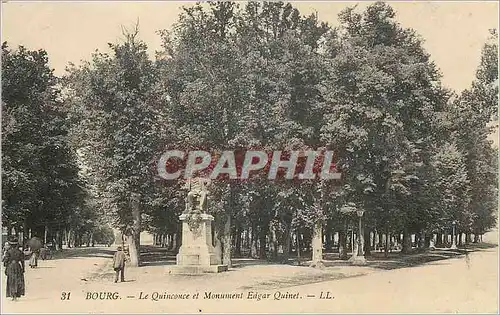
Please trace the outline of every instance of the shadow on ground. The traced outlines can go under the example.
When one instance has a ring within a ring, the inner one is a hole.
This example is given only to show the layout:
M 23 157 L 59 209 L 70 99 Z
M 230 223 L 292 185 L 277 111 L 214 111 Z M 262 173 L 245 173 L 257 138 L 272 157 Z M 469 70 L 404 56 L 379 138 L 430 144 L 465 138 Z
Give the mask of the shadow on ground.
M 361 273 L 349 274 L 338 272 L 323 272 L 325 273 L 313 274 L 309 274 L 309 273 L 290 276 L 288 277 L 283 277 L 276 279 L 270 279 L 266 281 L 256 283 L 251 285 L 247 285 L 239 287 L 239 289 L 244 290 L 261 290 L 282 289 L 295 286 L 322 282 L 356 277 L 362 276 L 367 273 Z
M 497 244 L 483 243 L 476 243 L 454 250 L 446 248 L 440 248 L 433 250 L 421 250 L 415 249 L 409 254 L 402 254 L 398 252 L 391 252 L 386 258 L 383 252 L 374 252 L 368 257 L 366 266 L 361 267 L 353 266 L 348 260 L 340 260 L 337 253 L 324 253 L 324 268 L 317 272 L 309 272 L 310 268 L 303 268 L 295 269 L 293 276 L 280 277 L 276 276 L 241 287 L 243 289 L 253 289 L 258 288 L 263 289 L 280 288 L 298 285 L 360 276 L 377 269 L 386 270 L 415 267 L 427 264 L 447 263 L 443 261 L 452 258 L 466 257 L 469 253 L 491 249 L 497 247 Z M 113 281 L 114 275 L 111 264 L 115 249 L 111 247 L 84 247 L 78 248 L 66 249 L 55 254 L 53 259 L 75 259 L 87 257 L 101 257 L 110 259 L 100 268 L 87 279 L 98 278 Z M 236 257 L 232 259 L 233 265 L 230 271 L 252 272 L 252 269 L 261 266 L 266 268 L 299 266 L 308 267 L 310 263 L 310 257 L 303 255 L 300 262 L 292 256 L 287 262 L 283 259 L 276 261 L 243 257 Z M 141 267 L 149 267 L 175 265 L 176 261 L 176 253 L 165 248 L 153 246 L 141 246 Z M 145 274 L 149 272 L 148 268 L 144 270 Z M 88 281 L 86 278 L 81 280 Z
M 165 248 L 152 246 L 141 246 L 141 266 L 160 266 L 175 265 L 176 261 L 176 254 L 173 252 Z
M 66 248 L 62 250 L 52 251 L 52 257 L 44 259 L 40 258 L 38 259 L 42 261 L 45 260 L 51 261 L 49 260 L 70 259 L 76 259 L 90 257 L 112 258 L 114 251 L 112 248 L 104 247 L 79 247 L 77 248 Z M 26 255 L 25 259 L 29 261 L 30 255 Z
M 477 243 L 475 244 L 471 244 L 466 247 L 461 247 L 455 250 L 452 250 L 448 248 L 437 248 L 433 250 L 427 249 L 423 250 L 419 249 L 414 249 L 410 254 L 403 254 L 399 252 L 391 252 L 386 258 L 384 252 L 372 252 L 371 256 L 367 257 L 367 262 L 366 266 L 378 269 L 389 270 L 419 266 L 421 265 L 453 258 L 463 257 L 473 252 L 494 248 L 499 245 L 488 243 Z M 325 266 L 334 266 L 351 265 L 351 263 L 345 260 L 334 259 L 337 254 L 333 253 L 325 254 Z
M 461 257 L 472 252 L 498 247 L 496 244 L 484 243 L 476 243 L 455 250 L 451 250 L 447 248 L 438 248 L 434 250 L 424 250 L 414 249 L 412 253 L 408 254 L 402 254 L 399 252 L 390 252 L 387 258 L 383 252 L 372 252 L 371 256 L 367 258 L 367 267 L 379 269 L 388 270 L 418 266 L 424 264 L 443 260 L 453 258 Z M 141 246 L 141 256 L 142 266 L 160 266 L 175 265 L 176 261 L 176 254 L 164 248 L 152 246 Z M 245 268 L 258 265 L 265 265 L 269 266 L 276 265 L 282 265 L 309 266 L 310 262 L 307 256 L 303 256 L 300 261 L 293 257 L 289 258 L 288 261 L 281 259 L 274 261 L 266 259 L 261 259 L 241 257 L 232 258 L 232 269 L 236 269 Z M 351 266 L 352 264 L 346 260 L 340 260 L 337 253 L 324 253 L 324 263 L 325 267 L 330 267 Z

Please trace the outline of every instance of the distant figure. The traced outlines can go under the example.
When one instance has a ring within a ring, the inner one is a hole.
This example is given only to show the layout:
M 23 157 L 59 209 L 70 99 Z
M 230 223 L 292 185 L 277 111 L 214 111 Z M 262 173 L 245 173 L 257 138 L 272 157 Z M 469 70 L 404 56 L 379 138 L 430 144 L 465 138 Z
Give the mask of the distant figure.
M 6 297 L 11 297 L 13 301 L 20 297 L 25 295 L 25 288 L 24 273 L 25 269 L 24 258 L 24 253 L 19 250 L 17 241 L 13 240 L 9 242 L 10 248 L 6 252 L 3 258 L 3 261 L 5 269 L 5 275 L 7 276 Z
M 30 268 L 36 268 L 38 264 L 38 262 L 39 250 L 32 250 L 31 256 L 30 257 L 29 264 Z
M 123 252 L 121 247 L 117 247 L 117 251 L 114 255 L 113 260 L 113 266 L 115 273 L 116 271 L 115 277 L 115 281 L 113 282 L 117 283 L 119 274 L 119 272 L 121 276 L 120 278 L 120 282 L 124 282 L 125 281 L 124 277 L 124 273 L 126 257 L 125 253 Z
M 49 253 L 49 249 L 47 245 L 48 244 L 44 244 L 44 245 L 40 250 L 40 251 L 39 255 L 42 260 L 46 260 Z

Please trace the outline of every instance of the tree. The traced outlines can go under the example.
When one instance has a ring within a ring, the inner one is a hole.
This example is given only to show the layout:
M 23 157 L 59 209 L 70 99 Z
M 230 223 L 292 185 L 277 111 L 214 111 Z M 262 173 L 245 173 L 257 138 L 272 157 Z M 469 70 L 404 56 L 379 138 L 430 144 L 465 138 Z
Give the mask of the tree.
M 143 214 L 151 210 L 152 194 L 155 190 L 152 161 L 160 150 L 158 138 L 162 133 L 160 126 L 161 116 L 158 111 L 158 100 L 155 95 L 156 69 L 152 61 L 148 58 L 145 44 L 137 39 L 138 28 L 132 32 L 124 32 L 125 40 L 119 44 L 109 44 L 112 54 L 102 53 L 94 54 L 92 62 L 88 62 L 79 67 L 72 66 L 66 79 L 68 90 L 68 101 L 71 105 L 71 111 L 75 124 L 73 132 L 78 141 L 84 163 L 95 180 L 101 195 L 115 215 L 115 225 L 127 234 L 130 245 L 131 265 L 140 266 L 140 233 L 143 229 L 141 222 Z
M 476 235 L 482 234 L 495 225 L 496 218 L 495 213 L 497 209 L 496 199 L 498 194 L 497 183 L 497 153 L 488 137 L 496 126 L 490 123 L 497 119 L 498 97 L 498 34 L 493 29 L 490 41 L 485 44 L 482 52 L 481 61 L 471 88 L 464 91 L 455 101 L 449 111 L 452 118 L 453 123 L 450 127 L 456 140 L 458 150 L 464 155 L 469 185 L 469 195 L 470 201 L 469 206 L 463 210 L 471 215 L 474 222 L 463 227 L 466 232 L 473 230 Z
M 395 12 L 389 5 L 378 2 L 368 7 L 363 13 L 358 13 L 352 8 L 345 9 L 339 16 L 342 25 L 333 32 L 328 44 L 327 51 L 330 56 L 329 77 L 323 88 L 326 105 L 330 110 L 322 128 L 322 139 L 331 145 L 337 152 L 344 179 L 349 184 L 345 201 L 366 209 L 365 222 L 369 227 L 376 223 L 396 229 L 402 228 L 405 240 L 409 240 L 409 232 L 415 229 L 417 214 L 428 207 L 423 190 L 425 184 L 423 168 L 428 167 L 437 139 L 436 134 L 440 127 L 439 112 L 443 110 L 449 94 L 440 84 L 439 72 L 422 47 L 422 41 L 413 30 L 403 28 L 394 20 Z M 408 242 L 404 242 L 403 250 L 408 251 Z
M 67 226 L 72 214 L 82 203 L 82 184 L 79 178 L 76 157 L 69 144 L 66 113 L 60 98 L 60 87 L 57 80 L 49 66 L 47 53 L 43 50 L 31 51 L 21 46 L 17 51 L 11 51 L 5 42 L 2 47 L 2 101 L 3 113 L 2 118 L 3 148 L 2 152 L 3 164 L 2 180 L 3 184 L 3 217 L 7 226 L 16 225 L 19 229 L 23 227 L 25 238 L 30 228 L 41 237 L 49 228 L 57 234 L 58 242 L 62 244 L 62 232 Z

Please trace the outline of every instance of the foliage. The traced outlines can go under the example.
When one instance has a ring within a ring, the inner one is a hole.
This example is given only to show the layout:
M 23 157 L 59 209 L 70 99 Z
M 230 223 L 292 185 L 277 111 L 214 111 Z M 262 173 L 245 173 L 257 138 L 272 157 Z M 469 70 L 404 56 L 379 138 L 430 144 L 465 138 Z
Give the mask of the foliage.
M 163 45 L 154 62 L 148 58 L 146 45 L 138 39 L 138 31 L 125 32 L 125 41 L 110 45 L 110 53 L 95 53 L 90 61 L 70 68 L 60 87 L 47 64 L 45 51 L 28 51 L 22 47 L 15 53 L 3 47 L 2 128 L 4 135 L 3 171 L 4 219 L 17 223 L 43 217 L 44 223 L 58 221 L 80 233 L 88 232 L 106 239 L 105 225 L 110 224 L 136 239 L 142 229 L 165 235 L 179 233 L 179 216 L 183 210 L 187 191 L 183 180 L 163 181 L 156 177 L 156 162 L 164 149 L 209 150 L 215 157 L 225 150 L 334 150 L 335 167 L 342 172 L 342 182 L 314 180 L 267 180 L 264 169 L 248 181 L 236 181 L 226 177 L 214 180 L 209 188 L 209 212 L 217 217 L 217 233 L 223 234 L 225 250 L 230 253 L 231 235 L 251 230 L 253 241 L 258 237 L 265 256 L 267 238 L 271 252 L 275 243 L 289 245 L 293 230 L 304 234 L 318 223 L 344 232 L 346 221 L 354 222 L 356 210 L 365 209 L 364 222 L 368 230 L 387 230 L 392 233 L 438 233 L 450 228 L 450 220 L 456 220 L 460 231 L 482 233 L 494 226 L 497 194 L 497 152 L 488 140 L 498 105 L 498 48 L 496 31 L 484 48 L 476 78 L 469 89 L 456 96 L 442 85 L 439 70 L 423 47 L 423 39 L 413 30 L 402 27 L 396 20 L 396 12 L 387 4 L 378 1 L 360 12 L 353 7 L 345 9 L 339 16 L 339 26 L 333 29 L 314 15 L 304 16 L 289 2 L 209 2 L 185 7 L 173 29 L 159 32 Z
M 21 228 L 39 230 L 46 226 L 50 229 L 60 231 L 69 227 L 79 214 L 79 210 L 84 202 L 83 182 L 78 175 L 79 170 L 75 153 L 71 149 L 68 137 L 68 128 L 66 112 L 61 101 L 58 81 L 49 67 L 47 54 L 44 50 L 31 51 L 21 46 L 15 51 L 9 49 L 5 42 L 2 47 L 2 131 L 3 135 L 2 152 L 2 202 L 3 206 L 2 219 L 8 224 Z

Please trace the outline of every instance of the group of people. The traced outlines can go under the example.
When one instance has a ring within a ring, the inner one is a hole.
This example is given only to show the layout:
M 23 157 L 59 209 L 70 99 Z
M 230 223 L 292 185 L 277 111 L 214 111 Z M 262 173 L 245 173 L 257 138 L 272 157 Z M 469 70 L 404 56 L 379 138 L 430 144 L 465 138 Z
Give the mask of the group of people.
M 20 248 L 17 240 L 12 239 L 6 243 L 3 249 L 3 254 L 2 261 L 4 265 L 5 274 L 7 279 L 6 292 L 6 296 L 14 301 L 25 295 L 25 282 L 24 278 L 25 268 L 25 257 L 24 253 Z M 118 247 L 113 257 L 113 268 L 115 272 L 115 284 L 120 277 L 120 282 L 125 282 L 124 278 L 125 264 L 128 259 L 121 247 Z M 32 250 L 31 256 L 29 262 L 29 266 L 35 269 L 38 265 L 39 250 Z
M 17 240 L 12 239 L 5 243 L 4 246 L 2 256 L 2 261 L 4 265 L 5 273 L 7 279 L 6 296 L 15 301 L 20 297 L 25 295 L 25 283 L 24 279 L 25 267 L 25 253 L 21 250 Z M 28 264 L 31 268 L 38 268 L 38 259 L 40 255 L 40 249 L 36 248 L 31 248 L 31 255 Z

